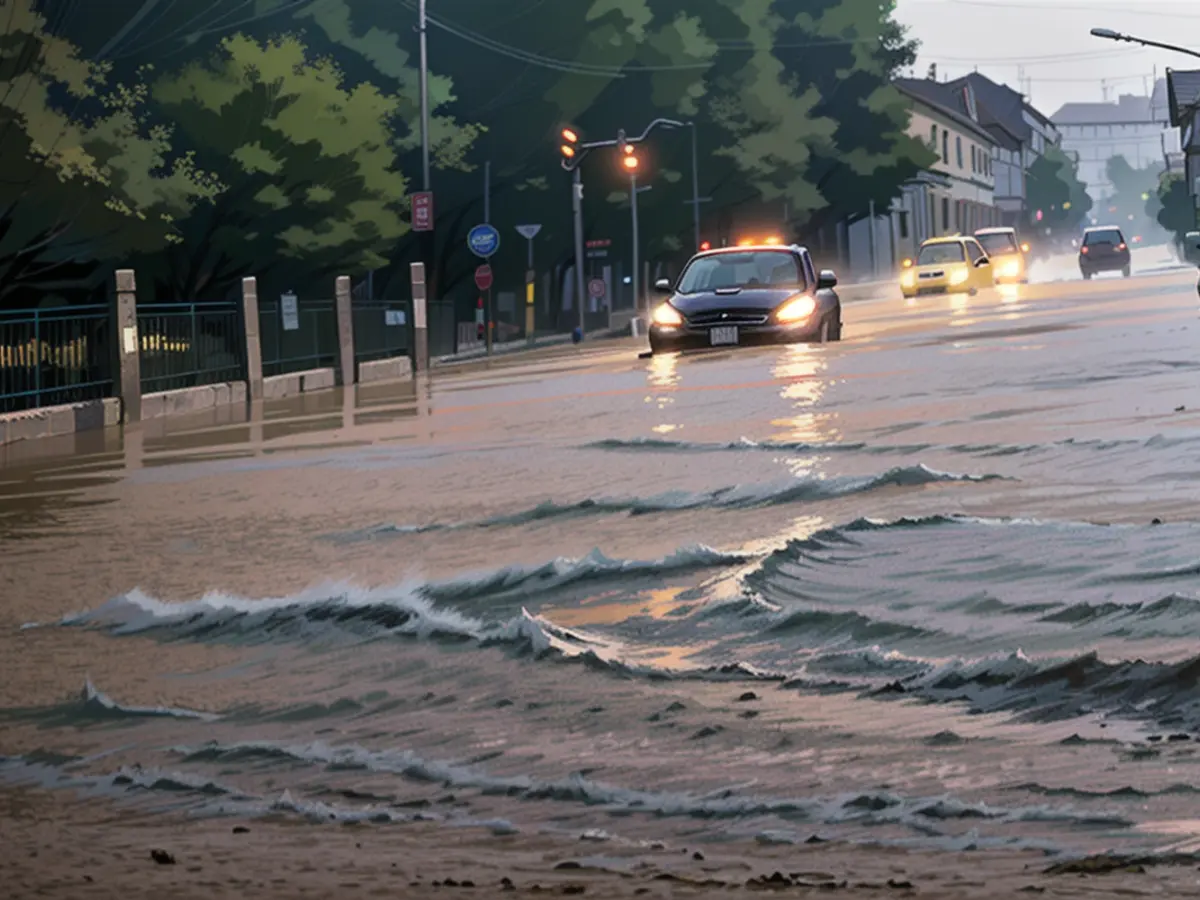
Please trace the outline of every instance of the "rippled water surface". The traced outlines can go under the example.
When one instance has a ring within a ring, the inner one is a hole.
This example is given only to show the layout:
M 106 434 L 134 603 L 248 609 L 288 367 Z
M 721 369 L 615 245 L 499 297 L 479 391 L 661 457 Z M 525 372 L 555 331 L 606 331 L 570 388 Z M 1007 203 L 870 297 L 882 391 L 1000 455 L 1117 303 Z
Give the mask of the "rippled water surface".
M 617 841 L 839 838 L 957 848 L 1027 845 L 1058 854 L 1112 847 L 1166 848 L 1195 807 L 1200 723 L 1200 525 L 1196 524 L 1200 419 L 1191 409 L 1198 371 L 1193 277 L 1187 274 L 1034 286 L 969 299 L 847 305 L 846 343 L 639 361 L 632 345 L 604 345 L 439 375 L 433 382 L 283 403 L 256 417 L 145 425 L 125 435 L 79 436 L 73 446 L 10 448 L 0 476 L 0 655 L 0 784 L 43 784 L 144 808 L 201 814 L 396 823 L 424 819 L 509 833 L 545 829 Z

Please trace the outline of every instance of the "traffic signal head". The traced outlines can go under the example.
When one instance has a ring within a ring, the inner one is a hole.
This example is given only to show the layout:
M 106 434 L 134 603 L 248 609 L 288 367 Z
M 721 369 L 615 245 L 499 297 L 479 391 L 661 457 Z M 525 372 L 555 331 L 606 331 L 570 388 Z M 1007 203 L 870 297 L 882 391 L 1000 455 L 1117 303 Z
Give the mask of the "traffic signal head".
M 699 251 L 706 251 L 710 250 L 712 246 L 710 241 L 703 241 L 699 246 Z
M 560 146 L 560 153 L 565 161 L 574 160 L 578 155 L 579 150 L 578 146 L 579 140 L 579 135 L 574 129 L 567 127 L 561 130 L 560 135 L 562 142 Z
M 639 166 L 639 161 L 636 155 L 632 154 L 632 148 L 629 148 L 627 153 L 623 157 L 623 164 L 625 169 L 631 173 L 636 172 Z

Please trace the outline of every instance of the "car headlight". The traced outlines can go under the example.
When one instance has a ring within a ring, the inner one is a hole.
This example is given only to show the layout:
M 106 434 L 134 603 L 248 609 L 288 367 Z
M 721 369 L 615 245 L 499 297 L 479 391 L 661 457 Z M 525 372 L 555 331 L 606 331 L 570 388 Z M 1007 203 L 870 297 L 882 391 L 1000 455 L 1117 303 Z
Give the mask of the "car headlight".
M 960 285 L 968 281 L 970 276 L 968 271 L 964 268 L 960 268 L 953 271 L 949 276 L 949 283 L 952 285 Z
M 808 295 L 801 295 L 792 298 L 785 302 L 775 313 L 776 321 L 783 323 L 796 323 L 809 318 L 816 310 L 816 301 Z
M 904 272 L 901 277 L 901 286 L 910 288 L 916 285 L 916 273 L 910 269 Z
M 652 318 L 653 323 L 662 327 L 678 327 L 682 325 L 684 321 L 682 315 L 668 303 L 664 302 L 655 309 Z
M 1002 277 L 1017 277 L 1020 273 L 1020 265 L 1019 261 L 1014 259 L 1007 262 L 1000 266 L 998 274 Z

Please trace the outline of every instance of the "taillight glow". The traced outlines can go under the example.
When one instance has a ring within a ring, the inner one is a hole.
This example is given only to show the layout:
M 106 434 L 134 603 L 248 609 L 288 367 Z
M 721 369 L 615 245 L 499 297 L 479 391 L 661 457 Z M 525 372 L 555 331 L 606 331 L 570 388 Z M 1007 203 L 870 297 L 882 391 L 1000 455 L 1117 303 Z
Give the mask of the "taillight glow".
M 1081 246 L 1081 253 L 1085 255 L 1089 253 L 1089 249 L 1087 246 L 1083 246 L 1082 248 Z

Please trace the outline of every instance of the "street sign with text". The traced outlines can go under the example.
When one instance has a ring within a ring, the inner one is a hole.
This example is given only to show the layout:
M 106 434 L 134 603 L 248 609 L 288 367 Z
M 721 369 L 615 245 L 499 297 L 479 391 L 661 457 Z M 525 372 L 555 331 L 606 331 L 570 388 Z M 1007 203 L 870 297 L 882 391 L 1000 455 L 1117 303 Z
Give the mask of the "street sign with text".
M 535 238 L 542 228 L 541 224 L 516 225 L 516 230 L 520 236 L 527 240 L 531 240 Z
M 469 231 L 467 237 L 468 248 L 477 256 L 486 259 L 494 255 L 500 245 L 500 234 L 491 224 L 482 224 L 476 226 Z
M 417 192 L 412 195 L 411 221 L 413 230 L 417 232 L 426 232 L 434 230 L 434 208 L 432 192 Z

